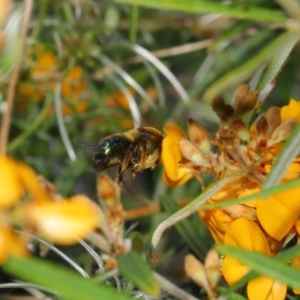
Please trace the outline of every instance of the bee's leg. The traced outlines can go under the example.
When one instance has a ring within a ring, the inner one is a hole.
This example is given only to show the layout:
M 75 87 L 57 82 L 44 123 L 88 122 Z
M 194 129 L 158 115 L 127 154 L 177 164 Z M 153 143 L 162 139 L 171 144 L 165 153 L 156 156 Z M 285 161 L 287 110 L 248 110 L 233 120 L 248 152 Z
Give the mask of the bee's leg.
M 127 169 L 129 168 L 132 155 L 132 151 L 130 146 L 129 148 L 126 152 L 125 156 L 121 164 L 119 170 L 120 168 L 121 172 L 123 172 Z
M 135 179 L 136 175 L 136 173 L 132 168 L 130 171 L 130 176 L 132 180 Z
M 137 171 L 141 171 L 141 170 L 145 169 L 145 165 L 147 157 L 146 148 L 146 143 L 145 143 L 142 141 L 140 141 L 138 145 L 136 150 L 138 153 L 138 161 L 137 163 L 138 165 L 136 169 Z
M 117 171 L 116 178 L 115 180 L 117 184 L 122 185 L 123 181 L 123 177 L 122 173 L 125 171 L 122 171 L 122 166 L 120 165 Z

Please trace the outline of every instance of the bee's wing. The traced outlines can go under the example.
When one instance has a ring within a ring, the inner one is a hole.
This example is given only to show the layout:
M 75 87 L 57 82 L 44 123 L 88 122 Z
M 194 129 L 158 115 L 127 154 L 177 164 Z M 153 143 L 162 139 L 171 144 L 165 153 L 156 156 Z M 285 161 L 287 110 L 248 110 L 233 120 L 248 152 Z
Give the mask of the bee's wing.
M 98 145 L 99 141 L 94 138 L 92 138 L 83 136 L 81 137 L 80 138 L 80 144 L 83 149 L 92 157 Z

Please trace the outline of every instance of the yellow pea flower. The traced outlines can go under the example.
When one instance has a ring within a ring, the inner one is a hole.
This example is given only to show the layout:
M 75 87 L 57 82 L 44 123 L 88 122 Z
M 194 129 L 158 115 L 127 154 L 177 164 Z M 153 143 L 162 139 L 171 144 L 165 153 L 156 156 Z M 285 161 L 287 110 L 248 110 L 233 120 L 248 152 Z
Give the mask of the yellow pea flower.
M 179 145 L 179 141 L 181 138 L 185 138 L 185 134 L 180 127 L 174 124 L 168 124 L 164 126 L 164 131 L 166 135 L 163 140 L 162 145 L 162 160 L 164 167 L 163 176 L 163 180 L 166 185 L 172 187 L 176 186 L 180 186 L 193 177 L 193 174 L 190 169 L 181 165 L 180 163 L 183 157 L 180 150 Z
M 272 255 L 267 238 L 258 225 L 254 222 L 245 218 L 237 218 L 229 227 L 225 235 L 224 244 L 227 245 L 244 249 L 250 251 L 264 254 L 270 256 Z M 247 293 L 250 300 L 254 300 L 258 299 L 263 300 L 284 300 L 286 295 L 287 287 L 286 285 L 266 276 L 260 276 L 248 282 Z M 250 271 L 249 267 L 240 262 L 234 258 L 229 256 L 226 256 L 223 261 L 222 268 L 222 273 L 225 279 L 230 285 L 236 282 Z
M 77 195 L 67 199 L 55 202 L 51 201 L 38 205 L 28 205 L 27 210 L 28 216 L 32 223 L 43 237 L 55 243 L 63 245 L 69 245 L 78 242 L 78 239 L 85 237 L 88 233 L 97 227 L 101 221 L 101 211 L 98 206 L 85 196 L 81 195 Z

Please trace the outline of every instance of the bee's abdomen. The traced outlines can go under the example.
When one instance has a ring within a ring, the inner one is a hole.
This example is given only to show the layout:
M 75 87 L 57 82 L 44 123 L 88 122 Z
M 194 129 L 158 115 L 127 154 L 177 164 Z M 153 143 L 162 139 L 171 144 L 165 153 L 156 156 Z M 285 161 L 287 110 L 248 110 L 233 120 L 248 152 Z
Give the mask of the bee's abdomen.
M 121 163 L 125 155 L 127 150 L 130 145 L 130 141 L 129 141 L 121 134 L 116 134 L 107 137 L 101 140 L 96 148 L 93 158 L 94 164 L 98 171 L 103 170 L 107 168 Z

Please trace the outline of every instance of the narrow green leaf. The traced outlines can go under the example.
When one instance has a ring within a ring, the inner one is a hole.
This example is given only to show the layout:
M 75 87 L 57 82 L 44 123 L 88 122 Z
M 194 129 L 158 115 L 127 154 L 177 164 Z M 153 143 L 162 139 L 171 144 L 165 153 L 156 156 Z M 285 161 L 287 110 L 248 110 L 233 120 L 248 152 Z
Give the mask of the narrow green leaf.
M 272 257 L 266 256 L 261 254 L 248 251 L 238 248 L 221 245 L 217 245 L 216 248 L 218 251 L 224 255 L 229 255 L 235 258 L 248 266 L 253 270 L 259 273 L 267 276 L 286 284 L 291 287 L 300 288 L 300 280 L 299 282 L 300 274 L 300 270 L 294 268 L 279 260 Z
M 203 97 L 205 102 L 210 102 L 217 95 L 221 94 L 223 90 L 233 87 L 247 80 L 252 76 L 254 72 L 264 64 L 266 64 L 276 55 L 281 51 L 285 44 L 289 43 L 295 40 L 295 36 L 299 36 L 299 34 L 294 32 L 287 32 L 282 34 L 278 37 L 271 43 L 267 46 L 258 54 L 244 64 L 238 68 L 226 74 L 209 87 L 206 91 Z
M 254 199 L 259 198 L 265 198 L 273 194 L 287 190 L 295 187 L 300 185 L 300 179 L 296 179 L 286 183 L 267 189 L 251 195 L 239 198 L 232 198 L 225 201 L 221 201 L 213 203 L 205 204 L 201 205 L 198 209 L 204 210 L 216 208 L 220 207 L 224 207 L 232 205 L 241 203 L 245 203 Z
M 298 35 L 292 36 L 283 46 L 281 50 L 272 61 L 266 69 L 263 74 L 258 84 L 257 89 L 258 90 L 260 91 L 262 89 L 269 83 L 276 78 L 279 73 L 283 67 L 291 52 L 300 37 L 299 34 Z
M 114 290 L 108 286 L 102 285 L 98 285 L 89 279 L 84 278 L 64 267 L 36 258 L 23 259 L 17 258 L 9 258 L 2 267 L 7 272 L 21 279 L 41 285 L 55 290 L 63 297 L 74 300 L 95 300 L 99 299 L 99 295 L 101 295 L 101 299 L 110 300 L 130 300 L 131 298 Z
M 206 242 L 201 237 L 198 230 L 196 230 L 196 227 L 204 226 L 199 217 L 195 215 L 194 221 L 188 218 L 174 225 L 182 237 L 189 246 L 202 261 L 205 259 L 207 251 L 209 250 Z M 172 198 L 168 197 L 161 197 L 161 202 L 165 211 L 170 215 L 176 213 L 179 209 L 179 207 Z
M 230 40 L 234 37 L 235 37 L 242 32 L 247 29 L 251 26 L 251 22 L 250 21 L 246 21 L 242 20 L 237 22 L 231 27 L 227 30 L 222 32 L 222 35 L 214 40 L 211 46 L 208 47 L 209 52 L 210 51 L 214 50 L 214 48 L 220 44 L 226 41 Z
M 296 257 L 300 255 L 300 246 L 298 245 L 299 246 L 294 246 L 287 250 L 278 254 L 275 259 L 282 262 L 287 263 Z M 227 292 L 234 291 L 246 285 L 246 283 L 253 279 L 259 275 L 256 271 L 250 271 L 249 273 L 244 276 L 243 277 L 228 288 L 227 287 Z
M 132 251 L 125 255 L 119 255 L 117 259 L 120 272 L 124 277 L 131 281 L 140 289 L 149 295 L 154 296 L 160 296 L 160 288 L 158 283 L 153 274 L 150 266 L 142 259 L 141 255 L 136 252 Z
M 202 80 L 197 83 L 189 92 L 190 96 L 196 96 L 203 93 L 206 88 L 210 86 L 218 80 L 223 77 L 238 66 L 242 65 L 253 56 L 253 52 L 256 53 L 258 48 L 259 49 L 266 45 L 266 40 L 273 40 L 275 36 L 274 32 L 267 29 L 263 29 L 256 34 L 245 39 L 239 42 L 236 47 L 232 47 L 228 46 L 221 51 L 212 51 L 214 58 L 214 64 L 211 69 Z M 228 36 L 229 40 L 232 33 L 228 34 L 225 30 L 220 38 L 222 40 L 223 36 Z M 228 57 L 228 63 L 222 63 L 223 59 Z M 235 26 L 228 31 L 234 31 Z
M 227 300 L 247 300 L 247 298 L 237 293 L 230 293 L 228 296 Z
M 155 248 L 159 242 L 162 235 L 165 230 L 170 227 L 183 220 L 195 212 L 199 210 L 200 206 L 208 200 L 217 192 L 233 179 L 228 177 L 221 180 L 214 185 L 207 189 L 197 197 L 190 203 L 172 215 L 167 219 L 159 224 L 153 234 L 152 239 L 152 243 Z
M 223 3 L 211 1 L 191 0 L 188 1 L 184 0 L 113 0 L 116 2 L 129 4 L 134 5 L 139 5 L 152 8 L 161 9 L 180 11 L 191 13 L 200 13 L 204 14 L 207 13 L 224 14 L 228 16 L 241 19 L 245 19 L 257 21 L 271 22 L 282 23 L 287 21 L 287 17 L 281 13 L 277 11 L 265 8 L 252 6 L 248 5 L 237 5 L 235 4 L 231 5 Z
M 289 167 L 293 160 L 300 152 L 300 142 L 299 144 L 300 136 L 300 124 L 297 124 L 290 135 L 288 139 L 284 144 L 280 151 L 280 152 L 275 161 L 268 176 L 263 185 L 264 190 L 279 184 L 282 178 Z
M 298 246 L 294 246 L 284 251 L 279 254 L 278 254 L 277 258 L 282 261 L 284 262 L 288 262 L 300 255 L 300 245 L 296 245 Z

